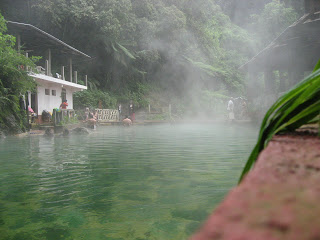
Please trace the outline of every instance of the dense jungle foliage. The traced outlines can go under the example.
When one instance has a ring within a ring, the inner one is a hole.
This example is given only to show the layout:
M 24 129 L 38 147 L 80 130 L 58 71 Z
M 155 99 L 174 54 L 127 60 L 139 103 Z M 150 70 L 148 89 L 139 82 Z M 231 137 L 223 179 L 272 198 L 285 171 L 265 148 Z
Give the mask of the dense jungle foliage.
M 22 94 L 26 93 L 26 91 L 32 91 L 35 86 L 33 79 L 27 75 L 26 71 L 18 68 L 18 66 L 25 65 L 32 66 L 33 62 L 21 55 L 14 49 L 15 39 L 14 37 L 5 33 L 7 29 L 4 18 L 0 15 L 0 110 L 0 138 L 2 134 L 2 130 L 6 134 L 21 132 L 25 130 L 26 124 L 26 113 L 24 107 L 21 103 Z
M 245 74 L 239 71 L 238 67 L 243 64 L 304 13 L 301 1 L 295 0 L 247 0 L 243 1 L 231 0 L 182 0 L 178 1 L 166 0 L 1 0 L 0 10 L 7 20 L 28 23 L 38 27 L 91 56 L 95 59 L 90 64 L 84 63 L 82 74 L 88 74 L 90 92 L 75 94 L 75 106 L 81 107 L 88 105 L 96 107 L 99 101 L 103 101 L 106 107 L 115 107 L 117 102 L 125 103 L 132 98 L 138 107 L 145 107 L 149 102 L 153 105 L 161 105 L 173 103 L 177 106 L 190 106 L 180 110 L 209 108 L 212 103 L 224 104 L 226 96 L 246 96 L 246 81 Z

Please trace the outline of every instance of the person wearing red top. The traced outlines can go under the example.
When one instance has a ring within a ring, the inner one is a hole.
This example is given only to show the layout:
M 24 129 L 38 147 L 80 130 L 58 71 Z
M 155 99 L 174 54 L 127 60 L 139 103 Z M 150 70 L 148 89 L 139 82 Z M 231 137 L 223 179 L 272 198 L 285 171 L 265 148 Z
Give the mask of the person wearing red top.
M 66 100 L 62 102 L 60 106 L 61 109 L 67 109 L 68 105 L 67 100 Z

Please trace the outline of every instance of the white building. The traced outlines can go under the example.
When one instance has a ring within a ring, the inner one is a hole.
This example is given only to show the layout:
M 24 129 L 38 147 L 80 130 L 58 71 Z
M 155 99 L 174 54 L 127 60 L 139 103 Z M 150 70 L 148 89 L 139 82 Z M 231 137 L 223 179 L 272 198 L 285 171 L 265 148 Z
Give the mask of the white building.
M 70 82 L 42 74 L 29 73 L 34 78 L 37 83 L 37 93 L 35 99 L 32 100 L 32 93 L 29 94 L 29 100 L 30 106 L 32 105 L 40 115 L 44 110 L 51 112 L 55 108 L 59 108 L 62 101 L 66 99 L 69 105 L 68 108 L 73 110 L 73 93 L 79 91 L 88 89 L 87 87 L 82 85 Z
M 10 33 L 16 36 L 17 40 L 17 45 L 19 52 L 22 46 L 24 51 L 28 57 L 32 56 L 41 56 L 45 55 L 38 64 L 37 69 L 39 71 L 33 71 L 29 68 L 29 75 L 33 77 L 37 84 L 37 89 L 35 93 L 29 93 L 29 105 L 38 115 L 38 122 L 42 122 L 41 116 L 43 111 L 52 112 L 54 108 L 59 108 L 60 104 L 65 100 L 67 100 L 69 105 L 67 109 L 73 109 L 73 93 L 87 89 L 87 75 L 83 76 L 83 81 L 81 82 L 85 85 L 78 84 L 78 71 L 74 71 L 76 66 L 74 66 L 73 62 L 90 60 L 92 58 L 49 34 L 29 24 L 8 21 L 8 29 Z M 67 71 L 67 77 L 65 74 Z

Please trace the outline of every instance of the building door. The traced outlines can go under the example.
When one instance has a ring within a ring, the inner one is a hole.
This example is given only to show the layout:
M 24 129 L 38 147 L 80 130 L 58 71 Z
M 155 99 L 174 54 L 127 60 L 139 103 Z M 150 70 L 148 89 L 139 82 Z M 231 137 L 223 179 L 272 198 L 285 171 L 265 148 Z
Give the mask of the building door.
M 39 114 L 38 111 L 37 97 L 37 93 L 31 93 L 31 107 L 34 111 L 35 113 Z
M 62 88 L 61 97 L 62 102 L 64 102 L 66 99 L 66 89 Z

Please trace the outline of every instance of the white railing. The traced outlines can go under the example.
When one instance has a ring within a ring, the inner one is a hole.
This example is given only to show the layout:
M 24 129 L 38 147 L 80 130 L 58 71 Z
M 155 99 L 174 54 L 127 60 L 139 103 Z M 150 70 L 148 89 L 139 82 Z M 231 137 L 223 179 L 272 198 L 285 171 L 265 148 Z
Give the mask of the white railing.
M 116 109 L 96 109 L 97 115 L 97 121 L 102 123 L 105 122 L 118 122 L 120 120 L 119 117 L 119 111 Z

